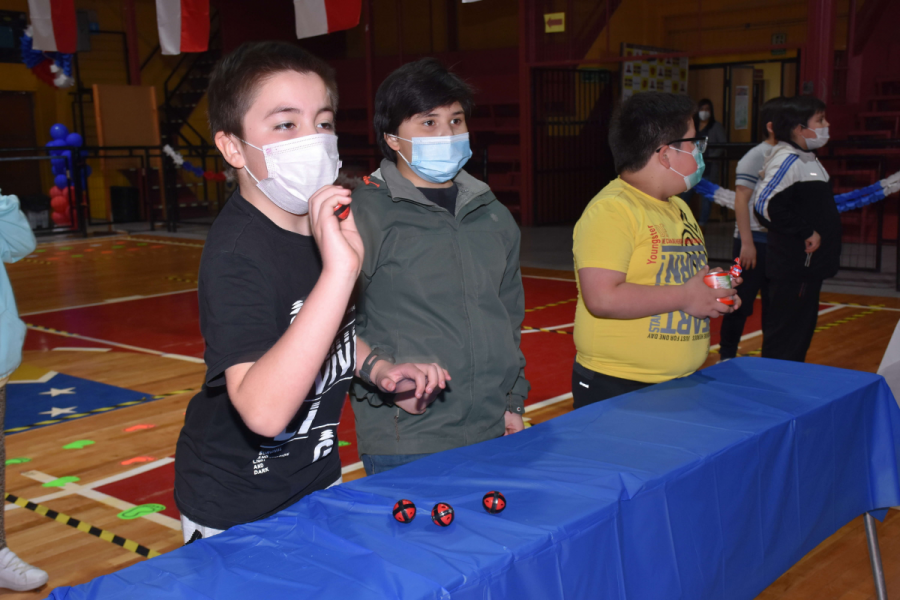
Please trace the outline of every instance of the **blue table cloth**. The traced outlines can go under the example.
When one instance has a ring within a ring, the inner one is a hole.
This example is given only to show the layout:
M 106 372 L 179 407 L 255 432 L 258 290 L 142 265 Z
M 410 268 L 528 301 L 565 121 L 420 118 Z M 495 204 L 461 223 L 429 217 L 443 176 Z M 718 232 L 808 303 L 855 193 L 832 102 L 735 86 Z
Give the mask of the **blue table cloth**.
M 900 504 L 900 411 L 884 379 L 874 374 L 763 359 L 737 359 L 673 381 L 583 408 L 508 437 L 434 455 L 392 471 L 315 493 L 271 518 L 240 527 L 76 587 L 55 589 L 52 599 L 180 598 L 453 599 L 520 598 L 752 599 L 822 540 L 862 513 Z M 400 497 L 413 500 L 420 512 L 410 525 L 399 524 L 391 516 L 392 506 Z M 455 507 L 456 521 L 445 529 L 432 524 L 428 512 L 439 500 Z M 496 516 L 480 507 L 484 492 L 502 490 L 509 507 Z

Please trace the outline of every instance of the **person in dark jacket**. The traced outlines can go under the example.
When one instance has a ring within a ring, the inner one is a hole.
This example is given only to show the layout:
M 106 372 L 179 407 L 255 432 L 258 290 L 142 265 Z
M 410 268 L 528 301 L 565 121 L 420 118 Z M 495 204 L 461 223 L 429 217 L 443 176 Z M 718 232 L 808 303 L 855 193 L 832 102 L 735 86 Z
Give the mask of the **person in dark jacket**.
M 694 122 L 697 137 L 706 137 L 709 144 L 714 145 L 727 143 L 727 137 L 723 125 L 716 120 L 712 100 L 704 98 L 697 103 L 697 111 L 694 116 Z M 723 160 L 725 151 L 721 149 L 707 148 L 703 154 L 706 165 L 704 177 L 708 180 L 718 185 L 722 185 Z M 708 222 L 713 201 L 701 196 L 701 210 L 698 222 L 703 228 Z M 686 200 L 690 199 L 690 192 L 688 192 Z
M 823 281 L 835 275 L 839 268 L 841 249 L 841 222 L 832 191 L 828 174 L 813 152 L 826 144 L 829 138 L 829 124 L 825 115 L 826 104 L 814 97 L 798 96 L 784 101 L 773 122 L 773 132 L 778 142 L 768 154 L 764 167 L 765 177 L 755 189 L 751 204 L 760 222 L 769 230 L 766 263 L 766 276 L 769 280 L 769 310 L 764 319 L 762 356 L 804 362 L 817 323 L 819 296 Z
M 525 360 L 519 346 L 524 312 L 524 297 L 519 264 L 520 231 L 508 209 L 497 200 L 487 185 L 461 170 L 471 155 L 466 119 L 472 113 L 471 89 L 435 59 L 425 59 L 400 67 L 380 85 L 375 101 L 375 135 L 385 160 L 353 193 L 351 206 L 365 249 L 357 308 L 357 334 L 373 349 L 351 391 L 361 458 L 368 474 L 385 471 L 429 454 L 494 438 L 523 430 L 524 402 L 530 387 L 524 375 Z M 379 357 L 404 362 L 413 357 L 428 357 L 453 375 L 445 390 L 437 389 L 412 410 L 398 406 L 395 398 L 382 393 L 366 380 L 367 365 Z

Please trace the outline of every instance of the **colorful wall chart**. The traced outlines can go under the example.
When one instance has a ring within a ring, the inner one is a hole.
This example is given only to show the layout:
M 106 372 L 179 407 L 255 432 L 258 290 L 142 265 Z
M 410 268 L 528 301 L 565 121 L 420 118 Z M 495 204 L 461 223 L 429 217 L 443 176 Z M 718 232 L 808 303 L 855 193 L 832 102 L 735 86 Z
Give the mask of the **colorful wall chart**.
M 678 52 L 673 50 L 629 44 L 622 44 L 621 53 L 622 57 L 635 57 L 635 60 L 623 62 L 621 73 L 621 87 L 623 100 L 637 93 L 649 91 L 657 91 L 687 94 L 688 72 L 688 57 L 655 59 L 652 55 Z

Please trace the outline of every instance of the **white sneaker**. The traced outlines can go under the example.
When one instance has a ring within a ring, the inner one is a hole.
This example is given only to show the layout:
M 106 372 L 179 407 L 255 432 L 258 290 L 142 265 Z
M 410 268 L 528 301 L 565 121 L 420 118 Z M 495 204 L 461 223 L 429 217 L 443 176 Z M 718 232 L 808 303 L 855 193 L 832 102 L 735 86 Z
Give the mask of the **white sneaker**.
M 0 552 L 0 587 L 16 591 L 26 591 L 35 589 L 48 582 L 48 574 L 44 571 L 33 566 L 23 561 L 13 552 L 8 548 L 3 548 Z

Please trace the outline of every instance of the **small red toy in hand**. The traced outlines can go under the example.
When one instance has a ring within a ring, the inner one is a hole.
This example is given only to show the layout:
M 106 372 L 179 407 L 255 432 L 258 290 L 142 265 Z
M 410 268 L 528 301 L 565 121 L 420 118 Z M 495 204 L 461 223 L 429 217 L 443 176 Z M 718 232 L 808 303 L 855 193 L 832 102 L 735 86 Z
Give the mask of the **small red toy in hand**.
M 334 210 L 334 214 L 336 215 L 339 220 L 343 221 L 349 216 L 350 212 L 350 205 L 343 205 L 339 204 Z
M 742 268 L 740 262 L 740 257 L 735 259 L 735 265 L 733 265 L 729 271 L 729 275 L 733 278 L 739 278 L 742 272 Z

